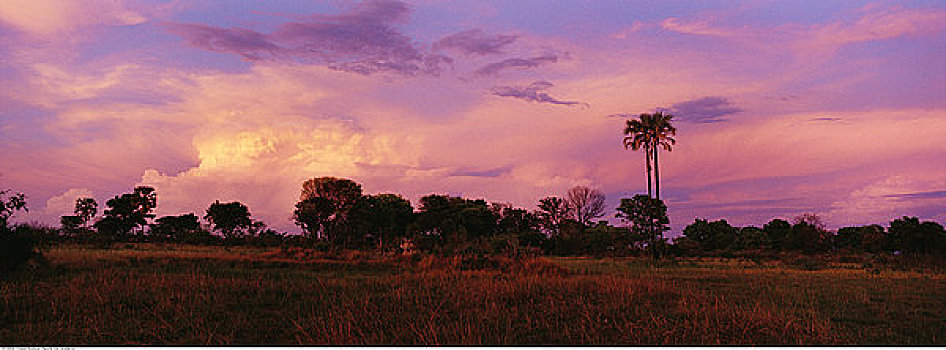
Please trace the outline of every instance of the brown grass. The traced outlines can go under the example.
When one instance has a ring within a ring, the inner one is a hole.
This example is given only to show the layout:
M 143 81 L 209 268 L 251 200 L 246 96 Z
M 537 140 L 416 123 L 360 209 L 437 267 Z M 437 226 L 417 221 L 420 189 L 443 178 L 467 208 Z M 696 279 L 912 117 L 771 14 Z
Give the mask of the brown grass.
M 341 259 L 316 256 L 292 259 L 261 250 L 178 249 L 149 248 L 107 251 L 66 248 L 49 252 L 51 267 L 24 273 L 17 281 L 0 284 L 0 344 L 464 344 L 839 344 L 890 339 L 854 330 L 834 319 L 833 307 L 822 305 L 821 289 L 804 290 L 827 278 L 863 279 L 845 272 L 831 277 L 832 270 L 811 272 L 778 268 L 655 267 L 633 260 L 547 259 L 496 259 L 474 266 L 463 258 L 346 256 Z M 859 290 L 833 301 L 855 309 L 872 298 Z M 941 291 L 917 300 L 933 307 L 942 307 Z M 941 342 L 942 320 L 928 327 L 936 342 Z M 890 295 L 912 295 L 905 290 L 892 290 Z M 906 279 L 923 278 L 891 275 L 886 277 Z M 898 339 L 912 344 L 924 340 Z M 934 285 L 944 286 L 939 276 Z M 929 317 L 941 315 L 941 308 Z

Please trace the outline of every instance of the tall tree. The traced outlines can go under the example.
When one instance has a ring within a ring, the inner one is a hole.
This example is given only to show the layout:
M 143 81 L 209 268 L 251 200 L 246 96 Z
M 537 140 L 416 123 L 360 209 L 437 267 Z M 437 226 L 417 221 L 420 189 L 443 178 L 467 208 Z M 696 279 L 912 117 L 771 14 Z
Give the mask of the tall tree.
M 623 142 L 625 149 L 629 148 L 635 151 L 642 150 L 645 156 L 645 160 L 647 177 L 647 186 L 648 196 L 653 197 L 652 172 L 652 165 L 651 167 L 652 156 L 651 147 L 653 143 L 653 136 L 652 132 L 653 117 L 649 114 L 641 114 L 638 119 L 627 120 L 624 132 L 625 136 Z
M 672 124 L 673 115 L 663 113 L 662 111 L 658 111 L 652 115 L 653 119 L 652 128 L 652 144 L 651 149 L 653 153 L 654 169 L 654 180 L 656 199 L 660 201 L 660 179 L 658 154 L 660 149 L 662 148 L 670 152 L 676 141 L 673 137 L 676 133 L 676 129 Z
M 0 227 L 6 227 L 9 219 L 18 210 L 28 211 L 25 200 L 25 195 L 21 193 L 12 194 L 8 198 L 4 198 L 11 190 L 0 190 Z
M 228 239 L 236 238 L 238 234 L 250 228 L 252 223 L 251 214 L 246 205 L 239 202 L 220 203 L 219 200 L 211 204 L 206 211 L 205 219 L 213 225 L 213 229 L 219 231 Z
M 328 219 L 328 224 L 322 226 L 322 232 L 334 240 L 344 241 L 347 245 L 352 237 L 357 234 L 349 223 L 349 214 L 352 208 L 362 197 L 362 189 L 361 185 L 350 179 L 331 177 L 321 177 L 310 179 L 304 182 L 299 201 L 315 198 L 323 198 L 333 203 L 334 209 Z M 324 205 L 319 206 L 324 209 Z
M 590 188 L 586 186 L 575 186 L 567 192 L 565 200 L 569 209 L 570 209 L 575 220 L 583 225 L 589 225 L 593 219 L 598 218 L 604 215 L 604 209 L 605 195 L 599 190 Z

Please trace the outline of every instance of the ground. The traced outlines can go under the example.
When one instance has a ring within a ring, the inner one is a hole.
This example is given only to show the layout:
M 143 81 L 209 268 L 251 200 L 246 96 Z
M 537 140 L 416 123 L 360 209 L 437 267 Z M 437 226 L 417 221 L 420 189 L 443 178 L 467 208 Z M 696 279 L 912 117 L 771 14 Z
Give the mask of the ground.
M 675 259 L 655 265 L 643 258 L 584 258 L 472 259 L 421 257 L 377 257 L 355 252 L 327 255 L 301 250 L 285 251 L 278 248 L 233 248 L 146 244 L 120 245 L 107 249 L 66 245 L 45 251 L 46 265 L 32 266 L 0 284 L 0 344 L 10 344 L 580 344 L 946 344 L 946 273 L 931 271 L 890 269 L 838 263 L 813 271 L 785 266 L 778 262 L 756 262 L 727 259 Z

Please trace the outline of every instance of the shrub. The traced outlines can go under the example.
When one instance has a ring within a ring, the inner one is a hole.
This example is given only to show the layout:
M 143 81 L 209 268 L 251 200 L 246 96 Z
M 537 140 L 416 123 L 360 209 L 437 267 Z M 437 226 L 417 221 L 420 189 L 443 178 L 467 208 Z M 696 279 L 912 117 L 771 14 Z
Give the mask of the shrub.
M 42 258 L 41 254 L 38 250 L 38 243 L 35 238 L 28 234 L 29 230 L 18 228 L 11 228 L 4 226 L 0 226 L 0 274 L 5 278 L 24 266 L 32 260 L 37 260 Z

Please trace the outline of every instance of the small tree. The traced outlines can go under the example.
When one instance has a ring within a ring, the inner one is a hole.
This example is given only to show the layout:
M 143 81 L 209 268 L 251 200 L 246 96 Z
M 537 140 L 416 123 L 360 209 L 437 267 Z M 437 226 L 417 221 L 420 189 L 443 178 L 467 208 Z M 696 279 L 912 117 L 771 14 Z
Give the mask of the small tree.
M 655 261 L 660 258 L 659 249 L 664 243 L 663 238 L 663 232 L 669 230 L 669 220 L 665 204 L 660 200 L 642 194 L 638 194 L 631 198 L 621 198 L 621 205 L 617 208 L 618 212 L 617 217 L 627 222 L 632 233 L 642 235 L 649 238 L 649 248 Z
M 567 192 L 565 200 L 569 209 L 571 210 L 572 218 L 583 225 L 589 225 L 594 219 L 602 217 L 604 213 L 605 196 L 600 190 L 594 189 L 584 186 L 575 186 Z
M 98 211 L 98 204 L 93 198 L 87 197 L 77 198 L 76 200 L 74 212 L 75 216 L 79 218 L 80 222 L 83 227 L 87 227 L 88 223 L 94 218 Z
M 247 231 L 252 224 L 251 215 L 246 205 L 239 202 L 220 203 L 218 199 L 207 210 L 204 219 L 211 223 L 214 230 L 221 232 L 227 241 L 237 238 Z
M 155 240 L 168 240 L 178 242 L 183 242 L 192 241 L 201 230 L 199 219 L 196 215 L 191 213 L 175 216 L 166 216 L 156 219 L 154 224 L 151 225 L 150 236 Z

